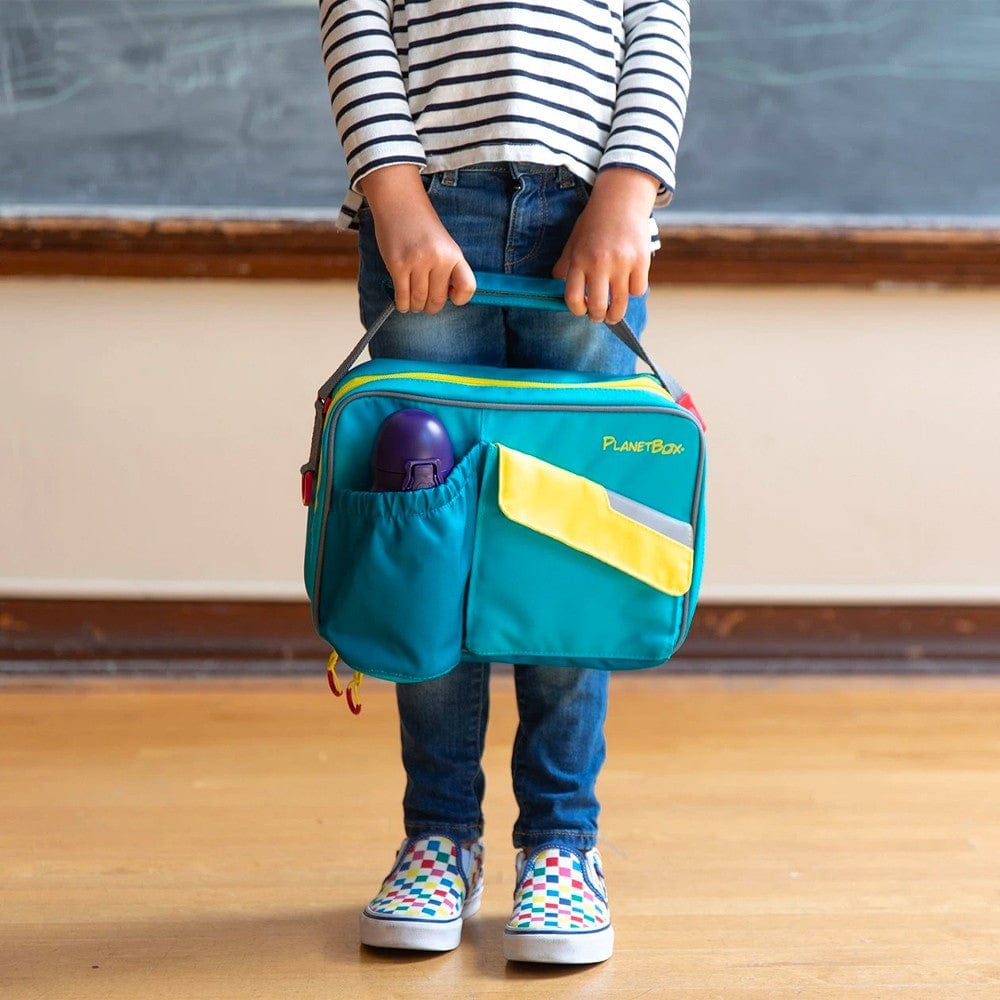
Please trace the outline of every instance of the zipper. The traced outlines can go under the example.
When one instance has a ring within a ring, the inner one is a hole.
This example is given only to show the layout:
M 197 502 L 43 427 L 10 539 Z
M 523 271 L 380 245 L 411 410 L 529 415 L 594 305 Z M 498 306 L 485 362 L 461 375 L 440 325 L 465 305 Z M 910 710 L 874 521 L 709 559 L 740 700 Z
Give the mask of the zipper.
M 625 380 L 585 382 L 547 382 L 487 378 L 483 377 L 446 375 L 434 372 L 397 372 L 377 375 L 360 376 L 343 383 L 330 400 L 331 409 L 349 393 L 364 385 L 391 379 L 405 379 L 438 382 L 475 387 L 524 388 L 535 389 L 639 389 L 654 393 L 670 401 L 675 401 L 669 392 L 649 376 L 639 375 Z

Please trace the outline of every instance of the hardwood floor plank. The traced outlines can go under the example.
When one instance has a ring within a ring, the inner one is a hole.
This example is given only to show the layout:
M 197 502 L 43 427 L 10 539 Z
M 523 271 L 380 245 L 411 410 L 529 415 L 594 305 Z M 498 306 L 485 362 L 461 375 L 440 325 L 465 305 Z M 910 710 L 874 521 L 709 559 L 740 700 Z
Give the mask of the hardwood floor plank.
M 400 836 L 401 777 L 391 687 L 366 681 L 364 714 L 356 719 L 324 691 L 324 680 L 0 681 L 0 994 L 6 1000 L 98 998 L 407 998 L 432 988 L 434 996 L 725 1000 L 992 1000 L 1000 994 L 1000 678 L 671 677 L 637 674 L 614 678 L 607 767 L 602 778 L 602 839 L 617 935 L 615 958 L 592 969 L 551 969 L 504 963 L 499 947 L 514 875 L 508 832 L 515 813 L 507 766 L 515 712 L 511 677 L 495 677 L 487 755 L 487 864 L 485 901 L 456 952 L 427 957 L 371 951 L 357 945 L 357 916 L 388 866 Z

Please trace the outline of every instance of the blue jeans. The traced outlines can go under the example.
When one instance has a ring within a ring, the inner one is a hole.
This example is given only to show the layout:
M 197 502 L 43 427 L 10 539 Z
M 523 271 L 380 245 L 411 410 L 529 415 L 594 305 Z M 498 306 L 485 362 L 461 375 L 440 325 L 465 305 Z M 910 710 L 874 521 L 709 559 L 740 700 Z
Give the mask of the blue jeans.
M 519 722 L 512 753 L 512 780 L 519 811 L 513 834 L 514 847 L 530 850 L 546 842 L 588 849 L 596 844 L 599 808 L 594 786 L 606 754 L 603 727 L 607 708 L 608 674 L 604 671 L 518 664 L 514 670 Z M 424 177 L 431 202 L 474 270 L 549 278 L 590 191 L 565 168 L 495 162 Z M 489 663 L 468 663 L 433 681 L 397 685 L 403 761 L 407 779 L 403 805 L 406 836 L 445 834 L 462 843 L 482 836 L 485 779 L 481 764 L 489 707 Z M 502 367 L 551 368 L 623 374 L 634 370 L 635 356 L 605 327 L 573 314 L 486 305 L 448 305 L 437 315 L 395 313 L 372 340 L 371 355 Z M 377 249 L 370 212 L 363 206 L 359 218 L 361 320 L 369 326 L 392 298 L 384 282 L 389 277 Z M 631 301 L 626 317 L 638 335 L 645 325 L 646 298 Z

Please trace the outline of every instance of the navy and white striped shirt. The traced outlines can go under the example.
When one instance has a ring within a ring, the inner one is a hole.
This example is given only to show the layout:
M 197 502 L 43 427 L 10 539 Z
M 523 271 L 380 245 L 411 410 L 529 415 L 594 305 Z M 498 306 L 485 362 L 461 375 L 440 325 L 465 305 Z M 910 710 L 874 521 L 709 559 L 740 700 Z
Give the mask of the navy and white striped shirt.
M 334 116 L 346 158 L 350 188 L 338 222 L 351 226 L 362 199 L 357 184 L 367 173 L 387 165 L 413 163 L 426 172 L 437 172 L 489 161 L 521 161 L 564 166 L 590 184 L 599 169 L 625 165 L 645 171 L 660 180 L 659 206 L 670 200 L 690 81 L 689 0 L 567 0 L 559 5 L 521 0 L 319 0 L 322 46 Z

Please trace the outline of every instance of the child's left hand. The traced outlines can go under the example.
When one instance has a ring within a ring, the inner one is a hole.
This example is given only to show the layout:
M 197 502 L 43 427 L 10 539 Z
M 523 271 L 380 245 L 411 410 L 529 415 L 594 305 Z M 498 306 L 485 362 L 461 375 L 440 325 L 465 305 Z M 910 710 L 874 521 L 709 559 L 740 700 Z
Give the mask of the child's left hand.
M 570 311 L 579 316 L 587 315 L 595 322 L 618 323 L 624 316 L 630 295 L 640 296 L 647 290 L 650 261 L 650 217 L 659 185 L 657 178 L 642 171 L 624 167 L 612 167 L 599 172 L 589 201 L 573 229 L 563 253 L 553 268 L 553 276 L 566 280 L 565 298 Z

